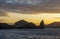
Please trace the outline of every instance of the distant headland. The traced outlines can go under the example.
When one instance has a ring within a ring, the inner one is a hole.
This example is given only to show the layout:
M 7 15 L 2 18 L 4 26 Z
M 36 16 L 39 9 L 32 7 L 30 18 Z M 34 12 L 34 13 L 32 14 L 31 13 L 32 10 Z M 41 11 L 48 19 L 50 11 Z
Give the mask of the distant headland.
M 36 25 L 31 22 L 28 22 L 24 20 L 20 20 L 18 21 L 13 25 L 9 25 L 6 23 L 0 23 L 0 29 L 44 29 L 44 21 L 43 20 L 41 21 L 39 26 Z

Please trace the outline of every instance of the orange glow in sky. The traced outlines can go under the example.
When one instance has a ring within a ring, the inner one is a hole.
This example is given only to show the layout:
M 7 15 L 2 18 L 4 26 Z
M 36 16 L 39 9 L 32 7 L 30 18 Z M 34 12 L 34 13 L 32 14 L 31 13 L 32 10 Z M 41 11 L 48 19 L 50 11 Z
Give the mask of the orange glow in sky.
M 4 19 L 5 20 L 0 22 L 12 23 L 10 24 L 12 24 L 20 20 L 25 20 L 29 22 L 33 22 L 34 24 L 39 25 L 39 22 L 40 24 L 41 20 L 45 20 L 44 21 L 45 24 L 49 24 L 53 22 L 60 22 L 60 14 L 54 13 L 55 14 L 49 13 L 45 13 L 33 14 L 21 14 L 10 12 L 6 12 L 8 16 L 9 17 L 5 16 L 7 17 L 2 16 L 4 17 L 0 17 L 0 19 Z

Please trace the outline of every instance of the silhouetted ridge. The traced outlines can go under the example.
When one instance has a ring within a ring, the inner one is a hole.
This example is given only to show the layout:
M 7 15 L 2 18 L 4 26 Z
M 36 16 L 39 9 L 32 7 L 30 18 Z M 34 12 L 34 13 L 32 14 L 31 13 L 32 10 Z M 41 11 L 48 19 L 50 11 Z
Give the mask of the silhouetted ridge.
M 40 29 L 44 29 L 44 21 L 42 20 L 39 26 Z
M 3 29 L 9 28 L 9 25 L 6 23 L 0 23 L 0 29 L 4 28 Z
M 46 26 L 48 28 L 60 28 L 60 22 L 56 22 L 52 23 Z
M 36 29 L 38 27 L 36 25 L 32 23 L 28 23 L 26 26 L 25 24 L 26 28 L 30 29 L 28 28 L 32 29 Z
M 15 24 L 16 27 L 21 27 L 21 28 L 25 26 L 27 23 L 28 25 L 28 22 L 23 20 L 19 20 L 21 21 L 17 21 Z
M 6 23 L 0 23 L 0 29 L 44 29 L 44 21 L 42 20 L 38 28 L 35 24 L 31 23 L 33 22 L 28 22 L 24 20 L 20 20 L 16 22 L 15 25 L 9 25 Z
M 16 21 L 15 25 L 17 28 L 24 29 L 31 29 L 32 28 L 33 29 L 37 27 L 35 24 L 27 22 L 28 21 L 21 20 L 17 22 Z

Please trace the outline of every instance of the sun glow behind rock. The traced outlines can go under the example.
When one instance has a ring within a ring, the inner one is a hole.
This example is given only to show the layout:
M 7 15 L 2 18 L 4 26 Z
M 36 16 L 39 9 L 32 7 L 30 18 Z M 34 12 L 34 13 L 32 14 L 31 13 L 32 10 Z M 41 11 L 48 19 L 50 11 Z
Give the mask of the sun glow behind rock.
M 0 17 L 0 19 L 4 19 L 5 20 L 0 22 L 5 22 L 10 24 L 14 24 L 16 22 L 20 20 L 25 20 L 29 22 L 33 22 L 34 24 L 39 25 L 40 21 L 43 20 L 44 20 L 45 24 L 49 24 L 53 22 L 60 22 L 60 14 L 54 13 L 55 14 L 52 13 L 48 14 L 50 13 L 45 13 L 33 14 L 21 14 L 10 12 L 6 12 L 8 16 L 9 17 Z

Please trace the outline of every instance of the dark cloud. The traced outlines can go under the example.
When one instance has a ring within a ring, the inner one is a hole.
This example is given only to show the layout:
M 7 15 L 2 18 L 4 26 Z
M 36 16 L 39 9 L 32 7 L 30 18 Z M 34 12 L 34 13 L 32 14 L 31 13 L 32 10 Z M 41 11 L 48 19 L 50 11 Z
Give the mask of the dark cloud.
M 14 12 L 26 14 L 34 13 L 38 13 L 43 12 L 41 13 L 45 12 L 49 12 L 47 13 L 54 12 L 60 12 L 60 0 L 5 0 L 5 4 L 1 5 L 0 7 L 5 9 L 5 11 Z

